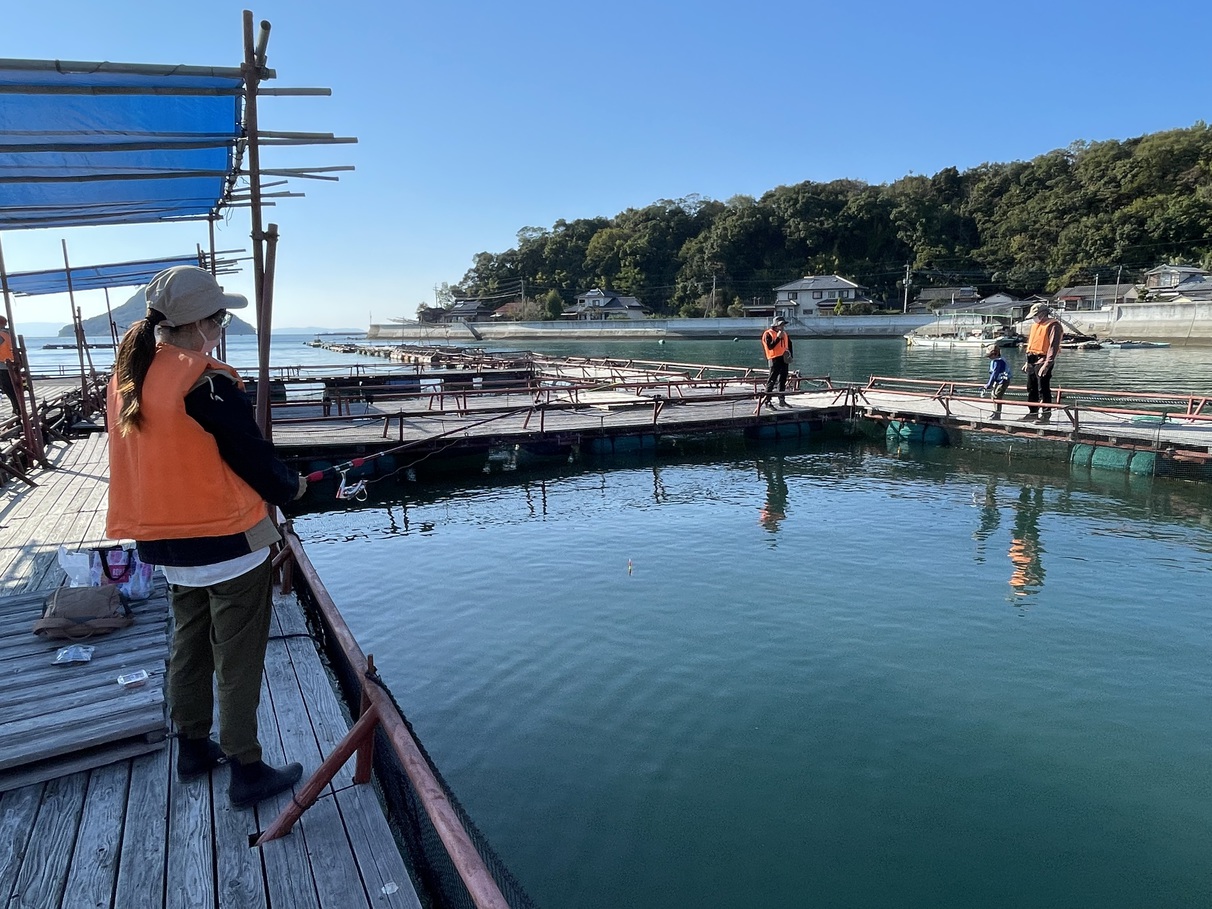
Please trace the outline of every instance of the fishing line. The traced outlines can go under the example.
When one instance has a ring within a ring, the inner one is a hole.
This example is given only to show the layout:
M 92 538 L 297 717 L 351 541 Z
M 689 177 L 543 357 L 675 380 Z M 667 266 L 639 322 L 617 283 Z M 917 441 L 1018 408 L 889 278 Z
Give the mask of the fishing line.
M 394 471 L 388 475 L 371 481 L 361 478 L 351 484 L 346 477 L 349 471 L 382 457 L 445 438 L 462 434 L 467 435 L 469 431 L 496 421 L 542 411 L 556 404 L 572 403 L 571 396 L 558 399 L 535 403 L 498 414 L 424 438 L 412 440 L 365 456 L 359 457 L 308 473 L 306 477 L 308 484 L 318 482 L 330 473 L 337 475 L 339 480 L 336 498 L 342 500 L 366 501 L 368 483 L 394 476 L 455 445 L 458 441 L 453 441 Z M 605 390 L 624 384 L 620 379 L 582 389 L 573 389 L 563 395 L 571 395 L 583 391 L 591 392 Z

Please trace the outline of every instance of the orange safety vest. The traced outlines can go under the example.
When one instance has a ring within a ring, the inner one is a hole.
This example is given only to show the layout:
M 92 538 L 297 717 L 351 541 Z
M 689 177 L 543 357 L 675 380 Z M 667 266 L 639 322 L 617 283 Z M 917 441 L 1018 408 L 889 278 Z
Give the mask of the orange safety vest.
M 773 329 L 767 329 L 762 336 L 762 342 L 763 350 L 767 359 L 774 360 L 783 356 L 787 349 L 788 345 L 788 337 L 786 332 L 781 333 L 778 338 L 773 347 L 768 346 L 768 339 L 773 340 L 775 334 Z
M 6 362 L 13 359 L 13 350 L 11 340 L 11 333 L 7 330 L 0 330 L 0 363 Z
M 1060 327 L 1058 321 L 1054 319 L 1049 319 L 1042 322 L 1034 323 L 1030 328 L 1026 353 L 1030 354 L 1045 355 L 1051 351 L 1050 332 L 1054 326 Z
M 167 345 L 158 346 L 145 380 L 141 400 L 143 426 L 124 435 L 115 428 L 121 405 L 116 376 L 110 380 L 107 402 L 114 428 L 109 434 L 110 474 L 107 537 L 143 541 L 225 536 L 247 532 L 268 516 L 268 509 L 261 497 L 224 462 L 214 437 L 187 414 L 184 399 L 209 369 L 224 372 L 240 382 L 238 374 L 229 366 L 209 356 Z

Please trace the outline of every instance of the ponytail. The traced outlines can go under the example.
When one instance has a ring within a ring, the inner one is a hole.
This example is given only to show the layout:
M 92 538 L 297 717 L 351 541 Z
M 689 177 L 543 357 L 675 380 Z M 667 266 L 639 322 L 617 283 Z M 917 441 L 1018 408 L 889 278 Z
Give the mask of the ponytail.
M 155 310 L 149 310 L 147 318 L 133 324 L 123 337 L 119 345 L 115 361 L 115 372 L 118 394 L 121 404 L 116 423 L 117 428 L 123 436 L 142 427 L 141 398 L 143 384 L 155 354 L 156 346 L 155 326 L 164 319 L 164 315 Z

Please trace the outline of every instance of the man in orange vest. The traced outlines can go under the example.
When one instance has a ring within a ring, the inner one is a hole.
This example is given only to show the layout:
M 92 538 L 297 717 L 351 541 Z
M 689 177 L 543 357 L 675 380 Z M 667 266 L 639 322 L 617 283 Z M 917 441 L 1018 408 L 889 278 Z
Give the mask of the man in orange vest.
M 786 319 L 781 316 L 776 316 L 771 325 L 761 336 L 763 351 L 768 361 L 769 371 L 763 403 L 775 410 L 772 397 L 776 381 L 778 386 L 779 404 L 784 407 L 788 406 L 785 397 L 786 382 L 789 375 L 789 364 L 792 358 L 792 341 L 785 331 Z
M 1026 360 L 1021 369 L 1027 374 L 1027 398 L 1029 405 L 1038 403 L 1051 404 L 1053 400 L 1050 385 L 1056 357 L 1059 351 L 1063 335 L 1063 328 L 1059 320 L 1053 317 L 1050 307 L 1043 303 L 1036 303 L 1029 312 L 1029 317 L 1035 321 L 1030 330 L 1026 351 Z M 1046 423 L 1051 420 L 1052 413 L 1049 407 L 1041 408 L 1029 406 L 1028 411 L 1020 420 Z
M 15 415 L 19 412 L 16 392 L 11 371 L 11 366 L 14 356 L 11 334 L 6 317 L 0 315 L 0 390 L 9 400 Z

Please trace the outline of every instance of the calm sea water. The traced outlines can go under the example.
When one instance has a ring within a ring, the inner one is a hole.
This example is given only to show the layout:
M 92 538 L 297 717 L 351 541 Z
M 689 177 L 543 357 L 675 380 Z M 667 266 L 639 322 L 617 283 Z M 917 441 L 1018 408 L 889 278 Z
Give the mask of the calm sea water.
M 527 472 L 475 476 L 456 485 L 378 484 L 365 505 L 318 502 L 295 522 L 334 597 L 463 803 L 538 903 L 550 907 L 1116 907 L 1212 905 L 1212 680 L 1212 527 L 1208 486 L 1071 469 L 998 449 L 922 449 L 846 440 L 789 446 L 725 446 L 719 457 L 549 464 Z M 1065 356 L 1056 381 L 1067 386 L 1212 391 L 1212 350 L 1172 348 L 1168 351 L 1098 351 Z M 895 341 L 819 341 L 797 348 L 798 369 L 859 382 L 872 374 L 984 378 L 981 356 L 917 351 Z M 687 342 L 574 351 L 656 359 L 754 364 L 755 345 Z M 344 359 L 275 339 L 275 362 Z
M 296 524 L 334 595 L 472 816 L 541 905 L 567 907 L 763 906 L 1098 907 L 1212 904 L 1212 720 L 1209 492 L 1204 486 L 1086 472 L 989 448 L 961 451 L 842 442 L 732 449 L 707 462 L 684 459 L 561 465 L 445 486 L 379 486 L 368 505 L 303 515 Z M 1212 390 L 1212 353 L 1206 349 L 1074 353 L 1058 369 L 1067 386 Z M 876 375 L 983 376 L 982 357 L 908 350 L 899 342 L 831 341 L 802 346 L 796 366 L 849 382 Z M 751 364 L 753 353 L 736 344 L 611 345 L 588 352 L 645 358 Z

